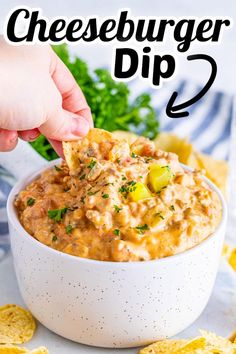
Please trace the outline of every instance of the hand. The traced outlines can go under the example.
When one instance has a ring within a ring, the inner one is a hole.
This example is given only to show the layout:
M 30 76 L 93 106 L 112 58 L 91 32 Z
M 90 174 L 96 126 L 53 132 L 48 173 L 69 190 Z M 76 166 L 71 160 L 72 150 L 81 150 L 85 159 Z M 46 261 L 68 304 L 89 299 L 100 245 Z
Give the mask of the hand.
M 6 43 L 2 37 L 0 37 L 0 144 L 0 151 L 8 151 L 14 149 L 17 143 L 19 137 L 24 140 L 29 141 L 35 140 L 42 132 L 50 141 L 59 155 L 63 156 L 61 145 L 61 140 L 74 140 L 81 136 L 86 135 L 88 131 L 93 125 L 91 113 L 83 94 L 70 72 L 49 46 L 40 46 L 36 45 L 24 46 L 13 46 Z

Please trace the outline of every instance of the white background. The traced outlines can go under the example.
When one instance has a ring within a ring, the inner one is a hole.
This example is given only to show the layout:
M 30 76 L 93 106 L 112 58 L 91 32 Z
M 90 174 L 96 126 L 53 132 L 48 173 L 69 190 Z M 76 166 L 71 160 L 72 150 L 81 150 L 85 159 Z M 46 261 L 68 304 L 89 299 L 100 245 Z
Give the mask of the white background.
M 158 0 L 149 0 L 144 1 L 138 0 L 117 1 L 111 0 L 61 0 L 55 1 L 46 0 L 32 1 L 0 0 L 0 32 L 2 29 L 4 19 L 9 10 L 14 6 L 23 4 L 34 7 L 42 7 L 44 15 L 50 18 L 56 16 L 79 16 L 98 15 L 102 17 L 108 15 L 112 16 L 116 15 L 117 10 L 121 8 L 130 8 L 133 15 L 140 16 L 197 16 L 201 17 L 214 16 L 230 16 L 236 24 L 236 0 L 200 0 L 196 1 L 192 0 L 166 0 L 162 1 Z M 187 63 L 185 56 L 191 53 L 205 53 L 213 56 L 218 65 L 218 74 L 213 88 L 227 91 L 233 94 L 236 90 L 235 77 L 236 55 L 236 30 L 234 25 L 232 29 L 225 29 L 221 44 L 192 44 L 191 51 L 178 57 L 178 75 L 189 79 L 193 79 L 199 83 L 204 84 L 209 74 L 209 66 L 205 63 L 198 63 L 197 69 L 193 69 L 193 63 Z M 79 42 L 72 50 L 88 61 L 91 67 L 104 66 L 111 66 L 111 61 L 112 43 L 104 46 L 92 44 L 88 45 Z M 167 39 L 165 44 L 157 44 L 156 49 L 167 52 L 171 54 L 176 54 L 175 46 L 173 42 Z

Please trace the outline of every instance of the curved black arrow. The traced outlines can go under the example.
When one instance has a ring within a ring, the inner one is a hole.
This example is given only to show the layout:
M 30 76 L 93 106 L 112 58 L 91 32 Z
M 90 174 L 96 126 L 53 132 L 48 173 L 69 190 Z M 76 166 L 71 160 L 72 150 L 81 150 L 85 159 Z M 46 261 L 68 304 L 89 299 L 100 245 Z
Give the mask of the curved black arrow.
M 179 94 L 175 91 L 170 98 L 168 103 L 166 107 L 166 113 L 168 117 L 173 118 L 180 118 L 185 117 L 189 115 L 189 111 L 176 112 L 178 111 L 186 108 L 190 106 L 195 103 L 205 95 L 212 85 L 215 79 L 217 72 L 217 65 L 215 61 L 211 56 L 204 54 L 193 54 L 195 55 L 191 55 L 187 56 L 187 60 L 205 60 L 211 64 L 211 74 L 207 83 L 197 95 L 191 99 L 181 104 L 175 105 L 174 104 L 175 101 L 178 95 Z

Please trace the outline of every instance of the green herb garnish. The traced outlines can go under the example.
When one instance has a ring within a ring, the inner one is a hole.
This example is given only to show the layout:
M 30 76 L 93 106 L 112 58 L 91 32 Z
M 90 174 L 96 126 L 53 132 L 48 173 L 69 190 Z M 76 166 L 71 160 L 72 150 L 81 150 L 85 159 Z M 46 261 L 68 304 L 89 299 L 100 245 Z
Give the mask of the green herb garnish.
M 133 152 L 132 151 L 131 157 L 133 158 L 137 158 L 139 156 Z
M 123 185 L 119 188 L 119 192 L 122 193 L 125 198 L 127 198 L 127 194 L 130 192 L 133 192 L 136 188 L 136 182 L 132 180 L 133 181 L 130 181 Z
M 169 165 L 164 165 L 166 166 L 161 166 L 162 170 L 164 168 L 168 170 L 170 173 L 171 171 L 171 169 Z
M 85 196 L 83 196 L 82 198 L 81 196 L 80 202 L 83 204 L 85 204 Z
M 94 166 L 95 166 L 97 162 L 94 160 L 92 160 L 87 167 L 90 169 L 94 168 Z
M 153 157 L 146 157 L 145 160 L 146 164 L 147 163 L 152 160 L 153 160 Z
M 70 224 L 66 226 L 66 232 L 67 234 L 71 234 L 71 233 L 73 229 L 72 224 L 71 226 Z
M 155 213 L 154 216 L 156 217 L 157 216 L 161 218 L 163 221 L 165 219 L 161 213 L 159 212 L 157 213 Z
M 96 191 L 88 191 L 87 195 L 90 196 L 94 195 L 100 191 L 98 190 Z
M 85 179 L 86 175 L 87 174 L 84 174 L 80 176 L 79 179 L 80 180 L 81 180 Z
M 113 231 L 114 235 L 119 236 L 120 234 L 120 230 L 118 229 L 116 229 Z
M 146 224 L 142 225 L 140 225 L 134 228 L 137 230 L 138 230 L 139 234 L 145 234 L 143 233 L 147 230 L 149 230 L 149 226 Z
M 103 194 L 102 197 L 104 199 L 108 199 L 109 198 L 109 194 Z
M 58 172 L 64 171 L 61 169 L 61 168 L 55 165 L 54 166 L 55 170 Z
M 57 236 L 55 234 L 52 238 L 53 243 L 54 242 L 57 241 Z
M 35 203 L 35 199 L 33 198 L 28 198 L 27 201 L 27 205 L 29 206 L 33 206 Z
M 120 208 L 116 205 L 114 205 L 115 212 L 118 213 L 123 209 L 121 208 Z
M 48 210 L 48 214 L 49 218 L 50 218 L 58 222 L 61 221 L 68 209 L 67 207 L 60 209 Z
M 175 211 L 175 209 L 174 205 L 171 205 L 170 208 L 171 210 Z

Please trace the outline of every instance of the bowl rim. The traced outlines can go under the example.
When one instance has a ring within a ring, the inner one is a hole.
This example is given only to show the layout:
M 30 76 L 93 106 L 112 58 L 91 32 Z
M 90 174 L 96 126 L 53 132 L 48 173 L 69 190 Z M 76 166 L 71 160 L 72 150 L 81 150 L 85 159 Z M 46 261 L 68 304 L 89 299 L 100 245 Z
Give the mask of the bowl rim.
M 33 173 L 27 175 L 16 182 L 9 195 L 7 201 L 7 212 L 8 222 L 12 224 L 17 231 L 29 242 L 42 249 L 50 253 L 56 257 L 58 256 L 66 260 L 85 263 L 92 265 L 99 266 L 103 265 L 118 268 L 130 268 L 139 266 L 144 267 L 142 266 L 158 263 L 167 263 L 187 257 L 207 246 L 210 241 L 225 231 L 224 229 L 227 219 L 227 207 L 225 199 L 222 193 L 215 184 L 210 181 L 207 177 L 203 176 L 202 177 L 207 183 L 217 194 L 220 200 L 222 207 L 222 215 L 221 220 L 214 232 L 201 242 L 191 248 L 180 253 L 165 257 L 152 260 L 144 261 L 117 262 L 111 261 L 104 261 L 80 257 L 62 252 L 52 248 L 42 243 L 29 234 L 24 228 L 20 222 L 14 206 L 14 201 L 17 194 L 30 183 L 31 183 L 44 171 L 61 162 L 63 159 L 57 159 L 47 163 L 42 167 Z M 190 171 L 194 170 L 188 166 L 181 164 L 184 169 Z

